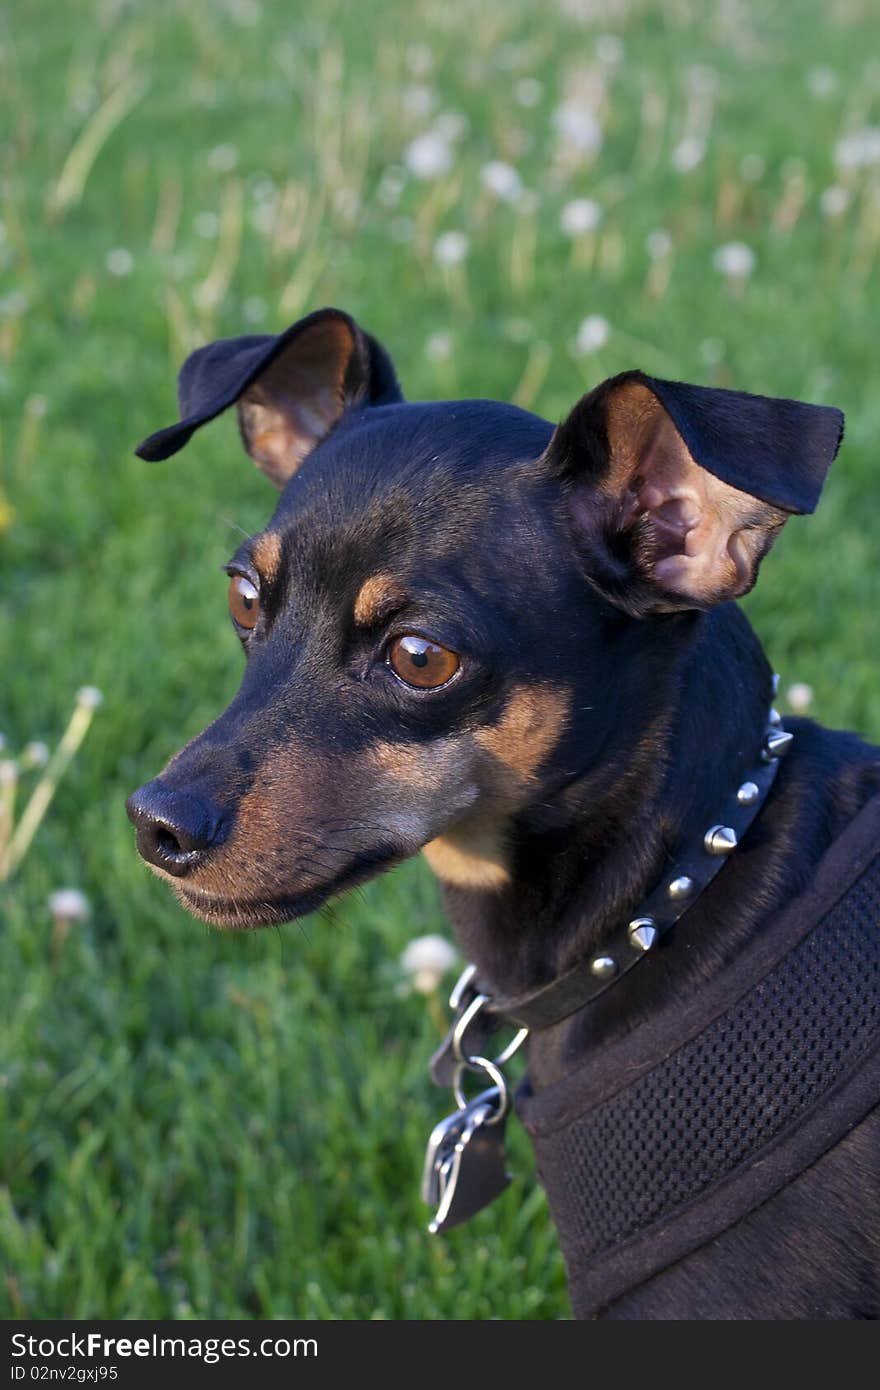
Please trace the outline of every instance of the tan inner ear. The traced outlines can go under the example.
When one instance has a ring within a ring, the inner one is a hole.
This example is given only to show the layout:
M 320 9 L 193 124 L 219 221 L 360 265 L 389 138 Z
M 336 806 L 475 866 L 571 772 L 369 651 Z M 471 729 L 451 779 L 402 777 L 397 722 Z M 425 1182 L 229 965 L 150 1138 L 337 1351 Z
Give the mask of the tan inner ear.
M 351 330 L 343 320 L 332 319 L 313 325 L 294 339 L 246 390 L 237 404 L 243 440 L 252 459 L 279 487 L 283 487 L 313 449 L 330 432 L 346 408 L 345 383 L 347 370 L 355 344 Z
M 701 605 L 740 596 L 753 586 L 759 562 L 788 515 L 725 483 L 696 462 L 657 397 L 643 384 L 633 381 L 620 386 L 608 400 L 606 422 L 611 464 L 600 489 L 617 509 L 616 529 L 633 532 L 639 567 L 663 590 Z

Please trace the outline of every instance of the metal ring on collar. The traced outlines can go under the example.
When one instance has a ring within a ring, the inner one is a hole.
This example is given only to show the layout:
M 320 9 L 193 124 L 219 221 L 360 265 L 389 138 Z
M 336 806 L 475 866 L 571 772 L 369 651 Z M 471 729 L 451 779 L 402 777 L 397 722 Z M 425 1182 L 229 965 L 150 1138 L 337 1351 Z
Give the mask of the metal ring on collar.
M 459 1064 L 456 1070 L 453 1083 L 453 1091 L 458 1109 L 465 1109 L 468 1104 L 461 1085 L 463 1075 L 466 1070 L 476 1071 L 483 1070 L 499 1092 L 499 1104 L 497 1112 L 491 1118 L 485 1121 L 486 1125 L 494 1125 L 504 1118 L 509 1108 L 510 1094 L 507 1082 L 503 1074 L 495 1064 L 486 1058 L 475 1057 Z
M 529 1029 L 525 1027 L 521 1027 L 515 1034 L 508 1045 L 493 1060 L 493 1064 L 499 1067 L 503 1066 L 513 1057 L 529 1036 Z
M 488 1001 L 488 996 L 483 994 L 476 994 L 457 1020 L 453 1029 L 451 1042 L 453 1055 L 458 1063 L 466 1065 L 469 1060 L 463 1050 L 462 1046 L 467 1029 L 483 1008 Z
M 449 1007 L 453 1012 L 457 1011 L 467 989 L 475 978 L 477 971 L 477 965 L 470 962 L 465 968 L 454 986 L 449 998 Z
M 467 1029 L 489 1001 L 489 996 L 477 993 L 457 1020 L 452 1032 L 451 1045 L 454 1058 L 458 1063 L 467 1065 L 472 1060 L 465 1052 L 463 1046 Z M 492 1061 L 493 1066 L 501 1067 L 513 1057 L 528 1037 L 528 1028 L 520 1028 L 507 1045 Z

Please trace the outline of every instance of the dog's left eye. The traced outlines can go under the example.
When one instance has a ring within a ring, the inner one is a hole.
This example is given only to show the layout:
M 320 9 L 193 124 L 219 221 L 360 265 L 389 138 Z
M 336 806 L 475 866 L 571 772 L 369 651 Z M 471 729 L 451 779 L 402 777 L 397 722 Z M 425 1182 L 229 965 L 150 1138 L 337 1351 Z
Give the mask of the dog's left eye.
M 232 618 L 239 627 L 249 630 L 254 628 L 258 620 L 260 609 L 259 592 L 252 582 L 241 574 L 231 574 L 229 590 L 229 607 Z
M 416 634 L 408 634 L 396 639 L 388 650 L 388 662 L 395 674 L 408 685 L 423 689 L 437 688 L 447 683 L 456 673 L 460 666 L 460 657 L 455 653 Z

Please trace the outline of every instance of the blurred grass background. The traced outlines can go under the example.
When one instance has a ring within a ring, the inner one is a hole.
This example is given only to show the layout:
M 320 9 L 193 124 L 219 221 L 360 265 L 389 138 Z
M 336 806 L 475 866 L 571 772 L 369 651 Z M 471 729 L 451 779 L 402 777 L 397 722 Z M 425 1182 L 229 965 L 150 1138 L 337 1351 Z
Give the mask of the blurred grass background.
M 143 435 L 175 419 L 174 374 L 187 350 L 215 336 L 277 330 L 322 303 L 345 307 L 392 350 L 409 396 L 495 395 L 557 418 L 596 380 L 633 365 L 659 375 L 838 404 L 848 412 L 847 438 L 817 516 L 789 525 L 747 606 L 786 685 L 808 683 L 818 718 L 880 738 L 877 431 L 880 210 L 880 59 L 875 6 L 855 0 L 572 0 L 471 3 L 220 0 L 138 4 L 120 0 L 21 0 L 0 15 L 0 410 L 0 723 L 8 756 L 61 732 L 78 686 L 100 686 L 105 702 L 23 865 L 5 889 L 0 940 L 0 1235 L 3 1317 L 567 1317 L 562 1264 L 522 1133 L 511 1134 L 517 1183 L 502 1200 L 448 1238 L 428 1238 L 417 1190 L 424 1137 L 445 1106 L 424 1072 L 437 1030 L 424 998 L 400 995 L 398 957 L 412 935 L 445 929 L 428 869 L 414 862 L 306 923 L 239 937 L 209 931 L 188 918 L 136 859 L 123 798 L 227 703 L 242 663 L 227 617 L 222 561 L 270 515 L 275 496 L 240 453 L 233 420 L 222 420 L 174 461 L 146 466 L 130 452 Z M 81 889 L 91 914 L 53 946 L 48 894 L 61 886 Z

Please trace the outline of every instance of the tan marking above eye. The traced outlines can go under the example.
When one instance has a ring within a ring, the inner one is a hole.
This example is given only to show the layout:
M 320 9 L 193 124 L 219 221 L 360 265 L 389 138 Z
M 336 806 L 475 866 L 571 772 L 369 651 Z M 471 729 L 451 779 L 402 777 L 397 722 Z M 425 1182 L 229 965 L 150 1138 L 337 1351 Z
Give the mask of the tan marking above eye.
M 391 610 L 402 606 L 406 601 L 406 594 L 399 582 L 391 575 L 386 573 L 378 573 L 364 581 L 355 599 L 353 613 L 355 623 L 360 626 L 368 626 L 389 614 Z
M 447 683 L 456 673 L 460 666 L 460 659 L 457 654 L 423 637 L 413 634 L 406 634 L 392 642 L 388 655 L 388 662 L 397 676 L 408 685 L 421 689 L 435 689 Z
M 281 541 L 279 536 L 276 532 L 266 531 L 257 536 L 251 546 L 253 561 L 263 580 L 268 584 L 273 583 L 277 577 L 280 566 L 281 554 Z
M 260 612 L 259 592 L 252 582 L 243 575 L 233 574 L 230 579 L 230 583 L 228 596 L 230 612 L 234 620 L 240 627 L 249 630 L 255 628 Z

